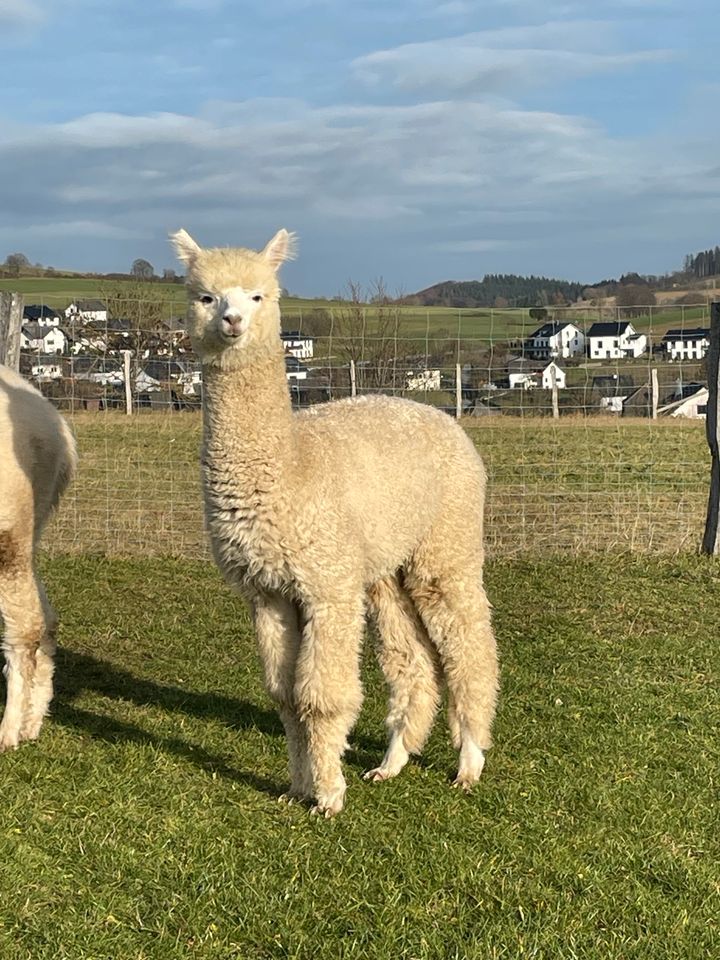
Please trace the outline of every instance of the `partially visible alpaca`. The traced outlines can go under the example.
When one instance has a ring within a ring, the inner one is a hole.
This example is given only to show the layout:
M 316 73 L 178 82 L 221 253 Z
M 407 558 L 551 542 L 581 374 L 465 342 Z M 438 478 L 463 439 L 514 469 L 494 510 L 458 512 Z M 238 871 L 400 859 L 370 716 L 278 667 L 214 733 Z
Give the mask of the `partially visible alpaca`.
M 57 619 L 35 570 L 35 554 L 43 527 L 73 475 L 76 463 L 75 441 L 64 419 L 38 391 L 10 369 L 0 365 L 0 607 L 5 629 L 3 644 L 7 690 L 5 709 L 0 727 L 0 751 L 16 747 L 20 741 L 36 739 L 52 698 L 55 644 Z
M 451 736 L 461 755 L 457 783 L 469 789 L 482 770 L 496 704 L 497 662 L 488 602 L 482 584 L 485 471 L 465 431 L 443 413 L 415 402 L 378 396 L 332 402 L 292 414 L 280 334 L 278 268 L 292 253 L 292 236 L 282 229 L 260 253 L 245 249 L 201 249 L 184 230 L 173 236 L 178 257 L 186 263 L 189 300 L 188 330 L 203 367 L 204 438 L 202 456 L 206 520 L 215 557 L 227 581 L 250 598 L 268 691 L 278 704 L 288 741 L 291 777 L 290 796 L 316 799 L 316 811 L 330 816 L 342 808 L 346 789 L 340 761 L 362 700 L 359 660 L 366 604 L 372 605 L 382 637 L 381 660 L 390 689 L 390 745 L 382 764 L 367 775 L 377 781 L 397 775 L 412 753 L 421 751 L 434 719 L 443 676 L 449 688 Z

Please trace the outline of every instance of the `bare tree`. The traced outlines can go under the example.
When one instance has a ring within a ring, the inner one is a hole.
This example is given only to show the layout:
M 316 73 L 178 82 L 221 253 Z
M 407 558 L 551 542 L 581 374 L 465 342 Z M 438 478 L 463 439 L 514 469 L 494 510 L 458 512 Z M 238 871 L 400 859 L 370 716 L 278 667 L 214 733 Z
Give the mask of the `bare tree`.
M 647 285 L 633 284 L 626 284 L 618 287 L 616 295 L 616 305 L 621 308 L 622 318 L 638 317 L 648 313 L 648 308 L 656 304 L 656 295 Z
M 26 255 L 19 253 L 13 253 L 7 256 L 4 265 L 8 272 L 14 276 L 18 276 L 20 272 L 30 266 L 30 262 Z
M 383 279 L 379 278 L 371 286 L 370 291 L 365 291 L 358 282 L 348 281 L 343 301 L 334 310 L 333 345 L 337 352 L 346 362 L 353 361 L 355 365 L 358 390 L 396 389 L 402 386 L 402 380 L 398 378 L 398 340 L 401 322 L 401 307 L 389 297 Z

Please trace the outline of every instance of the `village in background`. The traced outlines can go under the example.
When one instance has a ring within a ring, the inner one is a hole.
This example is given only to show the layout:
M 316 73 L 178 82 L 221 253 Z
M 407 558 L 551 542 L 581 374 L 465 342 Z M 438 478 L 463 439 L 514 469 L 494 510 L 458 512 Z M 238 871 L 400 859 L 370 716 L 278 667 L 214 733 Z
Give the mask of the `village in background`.
M 381 281 L 368 292 L 351 283 L 345 297 L 322 302 L 283 297 L 283 334 L 289 392 L 296 407 L 365 392 L 385 392 L 430 402 L 456 415 L 601 414 L 703 418 L 707 407 L 707 376 L 704 363 L 709 344 L 710 303 L 715 299 L 715 279 L 720 270 L 720 249 L 687 257 L 682 272 L 657 279 L 630 275 L 590 287 L 533 277 L 486 277 L 480 282 L 438 284 L 410 296 L 391 299 Z M 61 301 L 60 287 L 53 296 L 38 296 L 40 284 L 27 282 L 34 271 L 10 257 L 4 263 L 2 289 L 30 287 L 21 300 L 20 370 L 62 409 L 197 410 L 202 398 L 202 369 L 193 354 L 184 319 L 184 291 L 172 270 L 159 279 L 146 261 L 135 261 L 131 274 L 104 278 L 107 295 Z

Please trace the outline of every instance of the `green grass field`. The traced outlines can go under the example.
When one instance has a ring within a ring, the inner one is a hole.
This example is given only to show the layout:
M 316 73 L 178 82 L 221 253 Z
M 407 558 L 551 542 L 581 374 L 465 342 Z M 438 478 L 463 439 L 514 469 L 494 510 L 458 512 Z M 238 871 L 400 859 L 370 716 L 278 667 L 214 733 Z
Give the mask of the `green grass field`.
M 720 955 L 719 841 L 717 832 L 719 575 L 716 561 L 698 557 L 496 560 L 486 574 L 502 658 L 502 694 L 492 749 L 480 785 L 468 797 L 448 787 L 455 759 L 440 717 L 424 757 L 387 784 L 364 784 L 360 774 L 381 758 L 385 693 L 369 648 L 365 664 L 366 701 L 347 754 L 348 806 L 338 818 L 327 822 L 277 800 L 287 784 L 282 730 L 263 689 L 246 610 L 224 587 L 210 564 L 163 558 L 108 559 L 97 556 L 55 556 L 42 562 L 48 588 L 62 616 L 57 697 L 39 742 L 2 757 L 4 810 L 0 842 L 0 956 L 5 960 L 400 960 L 703 960 Z
M 445 349 L 442 342 L 461 339 L 472 347 L 471 341 L 506 340 L 525 338 L 541 324 L 531 318 L 526 308 L 465 308 L 404 306 L 398 309 L 399 325 L 397 335 L 399 339 L 411 341 L 412 349 L 421 352 L 425 343 L 429 352 Z M 117 294 L 124 289 L 136 291 L 138 286 L 132 282 L 76 277 L 22 277 L 0 279 L 0 291 L 22 292 L 26 303 L 43 303 L 61 309 L 75 298 L 107 297 L 109 288 Z M 648 314 L 630 317 L 635 329 L 661 337 L 667 328 L 705 326 L 709 325 L 709 306 L 686 307 L 661 305 L 653 308 Z M 303 317 L 320 309 L 342 316 L 343 304 L 333 300 L 317 299 L 285 298 L 281 305 L 285 329 L 303 328 Z M 168 315 L 181 314 L 185 308 L 185 293 L 183 285 L 156 283 L 147 287 L 151 298 L 168 302 Z M 575 323 L 583 330 L 600 317 L 597 307 L 559 309 L 557 316 Z M 367 308 L 368 336 L 372 336 L 375 323 L 375 310 L 371 305 Z M 606 313 L 601 319 L 610 319 Z
M 491 556 L 571 551 L 576 553 L 623 550 L 674 552 L 698 548 L 706 512 L 709 459 L 703 422 L 571 416 L 562 418 L 507 416 L 463 422 L 482 454 L 488 468 L 487 541 Z M 78 438 L 81 457 L 79 475 L 50 530 L 48 544 L 59 551 L 162 555 L 196 558 L 207 556 L 201 516 L 199 470 L 200 414 L 143 413 L 129 417 L 116 413 L 82 413 L 70 418 Z

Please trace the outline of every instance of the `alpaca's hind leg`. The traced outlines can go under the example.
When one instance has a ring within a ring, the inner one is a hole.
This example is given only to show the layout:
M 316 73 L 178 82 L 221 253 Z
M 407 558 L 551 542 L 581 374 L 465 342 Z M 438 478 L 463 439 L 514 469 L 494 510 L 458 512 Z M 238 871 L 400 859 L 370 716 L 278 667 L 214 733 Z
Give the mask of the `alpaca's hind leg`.
M 22 737 L 24 726 L 32 716 L 33 691 L 35 682 L 39 650 L 49 647 L 46 615 L 37 581 L 30 565 L 31 560 L 28 552 L 27 562 L 20 565 L 19 560 L 11 570 L 0 570 L 0 607 L 5 625 L 5 633 L 2 645 L 6 663 L 4 670 L 7 687 L 5 710 L 0 728 L 0 751 L 16 748 Z M 51 680 L 50 691 L 43 709 L 43 717 L 52 692 Z M 42 715 L 39 723 L 33 725 L 38 733 Z
M 427 739 L 439 704 L 441 677 L 437 652 L 430 641 L 427 632 L 409 595 L 403 588 L 398 577 L 392 576 L 375 583 L 368 592 L 372 612 L 375 617 L 380 638 L 379 659 L 390 690 L 389 712 L 386 721 L 390 734 L 389 746 L 380 766 L 365 773 L 365 779 L 379 781 L 396 776 L 406 764 L 411 753 L 420 753 Z
M 28 709 L 25 714 L 20 733 L 20 740 L 37 740 L 44 719 L 47 714 L 53 694 L 54 661 L 56 648 L 56 633 L 58 625 L 57 615 L 48 600 L 42 582 L 37 582 L 45 620 L 45 632 L 36 652 L 36 664 Z
M 312 778 L 307 749 L 306 734 L 294 701 L 294 686 L 296 663 L 300 642 L 300 627 L 297 607 L 291 600 L 279 594 L 263 594 L 255 595 L 252 600 L 257 641 L 264 669 L 266 686 L 269 694 L 278 706 L 278 711 L 285 730 L 289 759 L 290 787 L 287 795 L 289 799 L 309 799 L 313 796 Z
M 342 809 L 346 787 L 340 761 L 347 745 L 347 738 L 360 709 L 362 694 L 359 672 L 359 656 L 364 624 L 364 597 L 359 593 L 354 600 L 345 599 L 308 603 L 305 608 L 306 618 L 296 672 L 295 699 L 305 725 L 316 803 L 315 812 L 330 817 Z
M 497 701 L 498 673 L 496 646 L 491 623 L 490 607 L 482 583 L 480 569 L 458 569 L 438 575 L 416 568 L 407 577 L 407 587 L 427 628 L 429 635 L 439 652 L 450 696 L 450 727 L 454 745 L 460 750 L 459 768 L 455 784 L 468 790 L 477 780 L 484 766 L 484 753 L 491 745 L 491 729 Z

